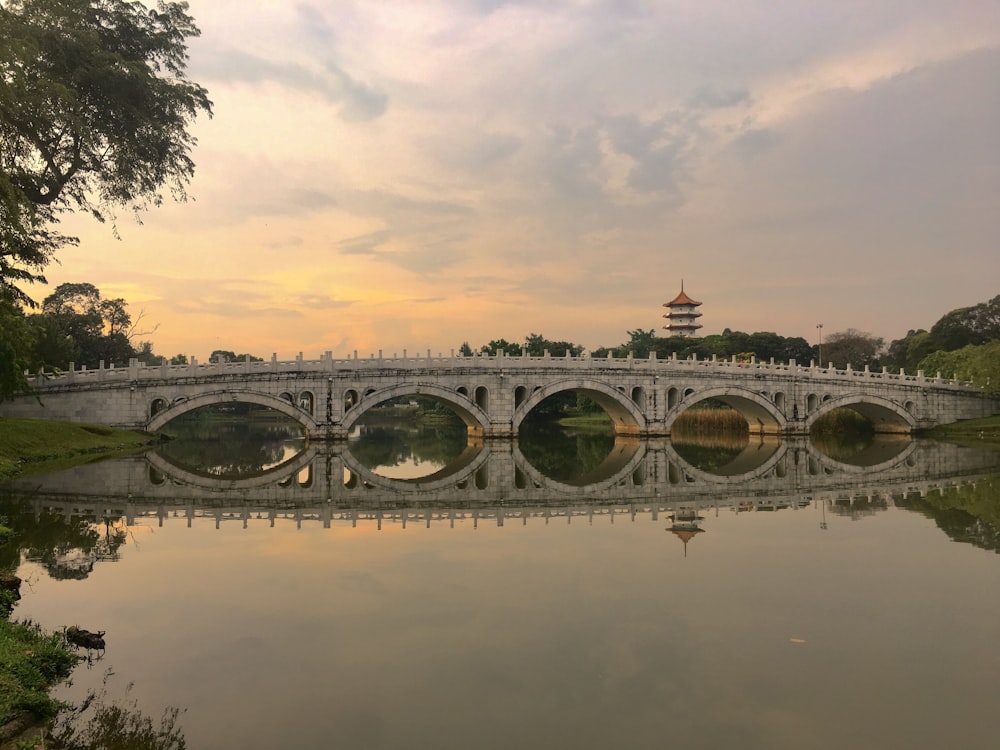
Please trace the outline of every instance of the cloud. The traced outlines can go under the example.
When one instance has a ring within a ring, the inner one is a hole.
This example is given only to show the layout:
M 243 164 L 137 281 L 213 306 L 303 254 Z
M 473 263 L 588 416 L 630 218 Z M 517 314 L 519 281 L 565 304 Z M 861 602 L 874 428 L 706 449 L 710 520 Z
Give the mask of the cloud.
M 265 3 L 248 0 L 191 0 L 191 11 L 204 35 L 192 43 L 191 77 L 209 87 L 216 117 L 196 125 L 194 203 L 157 209 L 116 246 L 104 228 L 80 232 L 82 247 L 60 254 L 66 266 L 48 273 L 53 282 L 157 277 L 145 289 L 163 290 L 159 313 L 167 323 L 173 301 L 203 312 L 174 317 L 177 335 L 201 335 L 208 311 L 230 309 L 246 315 L 244 350 L 280 348 L 287 339 L 287 317 L 272 322 L 262 311 L 290 306 L 303 345 L 402 348 L 512 337 L 535 330 L 590 346 L 617 343 L 628 329 L 660 327 L 663 302 L 674 296 L 682 276 L 704 305 L 706 332 L 730 328 L 808 335 L 807 317 L 892 337 L 931 324 L 945 311 L 995 296 L 1000 114 L 1000 4 L 943 4 L 922 0 L 892 0 L 860 8 L 849 4 L 710 0 L 664 4 L 607 0 Z M 230 279 L 235 267 L 247 287 L 219 288 L 211 279 Z M 336 342 L 324 310 L 338 308 Z M 273 338 L 255 348 L 248 337 Z
M 389 240 L 390 236 L 389 232 L 383 230 L 356 237 L 352 237 L 338 242 L 336 247 L 339 253 L 346 255 L 376 255 L 379 248 Z
M 342 300 L 331 297 L 327 295 L 315 294 L 304 294 L 297 300 L 301 305 L 311 311 L 324 310 L 330 310 L 346 308 L 356 303 L 352 300 Z
M 195 71 L 211 89 L 212 84 L 228 86 L 243 84 L 260 87 L 270 84 L 307 94 L 317 94 L 328 103 L 337 107 L 342 118 L 353 122 L 367 122 L 378 118 L 386 112 L 389 98 L 385 92 L 358 80 L 332 60 L 321 61 L 318 67 L 281 60 L 266 59 L 252 53 L 230 47 L 201 51 Z
M 688 105 L 695 109 L 725 109 L 752 102 L 749 93 L 745 88 L 722 89 L 706 84 L 697 87 L 693 94 L 687 100 Z

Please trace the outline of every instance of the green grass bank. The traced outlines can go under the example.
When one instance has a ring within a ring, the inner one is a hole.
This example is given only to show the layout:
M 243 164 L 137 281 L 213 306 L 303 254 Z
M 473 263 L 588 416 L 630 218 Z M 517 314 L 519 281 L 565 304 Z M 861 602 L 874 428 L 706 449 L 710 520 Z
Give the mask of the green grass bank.
M 6 615 L 0 618 L 0 741 L 6 741 L 26 728 L 53 717 L 61 705 L 50 697 L 49 691 L 52 686 L 68 678 L 80 658 L 66 644 L 61 634 L 45 632 L 32 623 L 12 622 Z
M 146 433 L 86 424 L 30 419 L 0 418 L 0 481 L 20 475 L 58 470 L 91 460 L 96 456 L 131 453 L 157 441 L 157 436 Z
M 987 418 L 963 421 L 934 428 L 923 433 L 921 435 L 938 440 L 971 446 L 981 446 L 988 445 L 1000 448 L 1000 415 Z

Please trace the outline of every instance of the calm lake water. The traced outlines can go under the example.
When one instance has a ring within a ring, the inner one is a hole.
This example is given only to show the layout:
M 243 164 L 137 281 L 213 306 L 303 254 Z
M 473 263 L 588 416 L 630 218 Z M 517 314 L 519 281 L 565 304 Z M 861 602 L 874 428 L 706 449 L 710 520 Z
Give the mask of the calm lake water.
M 930 442 L 891 442 L 822 450 L 809 443 L 725 441 L 707 447 L 559 433 L 476 447 L 438 427 L 404 431 L 370 427 L 345 446 L 305 446 L 285 434 L 245 441 L 234 456 L 179 444 L 170 454 L 103 462 L 57 474 L 25 478 L 0 489 L 0 514 L 20 533 L 15 559 L 1 561 L 27 581 L 15 614 L 54 629 L 73 624 L 107 632 L 107 648 L 58 692 L 74 700 L 105 682 L 109 697 L 129 694 L 153 718 L 174 706 L 190 748 L 786 748 L 995 748 L 1000 742 L 1000 532 L 1000 455 Z M 199 466 L 183 465 L 194 454 L 210 457 Z

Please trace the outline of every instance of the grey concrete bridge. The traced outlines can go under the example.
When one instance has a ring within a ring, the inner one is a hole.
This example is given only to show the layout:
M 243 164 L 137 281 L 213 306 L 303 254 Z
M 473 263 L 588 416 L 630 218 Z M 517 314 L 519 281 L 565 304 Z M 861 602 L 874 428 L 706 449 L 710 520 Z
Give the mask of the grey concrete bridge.
M 725 360 L 566 357 L 450 356 L 354 357 L 336 359 L 328 352 L 317 360 L 281 361 L 218 363 L 147 367 L 133 360 L 127 368 L 71 369 L 57 376 L 41 375 L 31 378 L 34 392 L 0 403 L 0 416 L 51 418 L 157 431 L 181 414 L 202 406 L 235 401 L 265 405 L 293 417 L 313 439 L 343 440 L 366 411 L 393 398 L 420 395 L 443 400 L 465 421 L 470 434 L 494 438 L 516 437 L 521 421 L 547 397 L 566 391 L 580 391 L 603 407 L 611 417 L 617 434 L 641 436 L 667 436 L 679 414 L 706 398 L 720 399 L 742 413 L 754 434 L 807 434 L 817 418 L 838 407 L 849 407 L 869 418 L 879 432 L 903 433 L 1000 412 L 1000 405 L 969 384 L 918 373 L 914 375 L 769 362 Z

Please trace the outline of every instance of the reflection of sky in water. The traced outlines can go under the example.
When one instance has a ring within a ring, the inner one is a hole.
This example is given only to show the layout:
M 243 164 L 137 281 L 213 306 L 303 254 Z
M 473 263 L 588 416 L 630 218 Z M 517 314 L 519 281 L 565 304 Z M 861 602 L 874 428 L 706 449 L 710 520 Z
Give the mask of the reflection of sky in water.
M 1000 556 L 951 542 L 924 516 L 894 508 L 859 521 L 811 506 L 770 513 L 705 512 L 701 532 L 684 549 L 665 518 L 532 519 L 525 523 L 383 525 L 335 523 L 330 529 L 288 521 L 224 524 L 218 531 L 210 519 L 153 521 L 132 528 L 120 562 L 99 564 L 87 581 L 55 582 L 27 564 L 19 572 L 32 583 L 17 613 L 53 628 L 69 624 L 109 631 L 104 660 L 80 671 L 67 694 L 80 695 L 114 668 L 113 690 L 132 680 L 140 703 L 156 715 L 167 704 L 187 709 L 181 718 L 191 748 L 343 747 L 348 748 L 819 748 L 991 748 L 1000 726 L 994 704 L 1000 671 L 995 639 L 1000 613 Z
M 415 479 L 430 475 L 445 467 L 446 463 L 416 459 L 413 455 L 392 466 L 376 466 L 371 469 L 378 475 L 391 479 Z
M 283 464 L 291 459 L 302 451 L 305 446 L 305 441 L 301 438 L 290 439 L 284 442 L 281 447 L 281 456 L 276 460 L 265 463 L 262 467 L 263 470 L 267 470 Z

